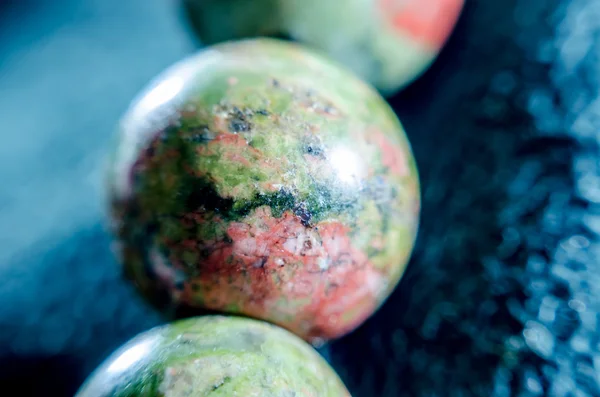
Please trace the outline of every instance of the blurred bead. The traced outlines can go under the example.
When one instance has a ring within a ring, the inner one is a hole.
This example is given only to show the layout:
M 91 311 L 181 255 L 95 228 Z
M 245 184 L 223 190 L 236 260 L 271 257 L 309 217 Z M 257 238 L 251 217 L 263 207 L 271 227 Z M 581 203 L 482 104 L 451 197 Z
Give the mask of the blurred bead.
M 186 320 L 155 328 L 138 335 L 115 352 L 91 375 L 78 392 L 76 397 L 119 397 L 200 396 L 211 395 L 234 396 L 286 396 L 309 397 L 313 396 L 332 397 L 351 397 L 337 375 L 322 357 L 307 344 L 292 334 L 269 324 L 253 320 L 232 317 L 206 316 Z
M 324 52 L 374 85 L 385 94 L 391 94 L 404 87 L 422 74 L 435 59 L 450 35 L 463 8 L 464 0 L 256 0 L 252 1 L 236 0 L 187 0 L 186 4 L 192 22 L 204 42 L 211 44 L 226 40 L 277 34 L 286 36 Z

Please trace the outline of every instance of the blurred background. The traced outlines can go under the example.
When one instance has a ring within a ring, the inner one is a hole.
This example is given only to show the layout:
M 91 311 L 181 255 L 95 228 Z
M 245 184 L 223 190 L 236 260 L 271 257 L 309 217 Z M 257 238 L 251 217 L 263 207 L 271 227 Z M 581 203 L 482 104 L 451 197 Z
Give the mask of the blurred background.
M 600 396 L 600 240 L 600 100 L 600 0 L 469 0 L 455 31 L 436 63 L 420 80 L 389 100 L 406 127 L 420 168 L 423 190 L 422 224 L 414 257 L 399 287 L 382 309 L 356 332 L 321 349 L 355 396 Z M 163 321 L 121 279 L 105 228 L 102 195 L 103 164 L 118 119 L 134 95 L 159 71 L 200 47 L 177 0 L 0 0 L 0 225 L 0 395 L 15 387 L 20 396 L 72 396 L 91 370 L 115 348 L 135 334 Z

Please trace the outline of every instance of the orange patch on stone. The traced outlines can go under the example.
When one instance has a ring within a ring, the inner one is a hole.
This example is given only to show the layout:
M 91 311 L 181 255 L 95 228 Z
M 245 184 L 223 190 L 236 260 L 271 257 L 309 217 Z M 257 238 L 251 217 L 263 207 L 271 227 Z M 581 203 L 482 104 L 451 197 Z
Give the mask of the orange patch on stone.
M 233 305 L 243 314 L 272 321 L 308 339 L 317 338 L 327 339 L 339 336 L 352 330 L 374 311 L 378 303 L 384 278 L 369 261 L 367 255 L 353 247 L 348 228 L 337 222 L 323 222 L 312 228 L 305 227 L 297 216 L 288 211 L 279 218 L 273 217 L 269 207 L 262 207 L 244 221 L 230 224 L 227 233 L 232 242 L 219 242 L 210 248 L 211 254 L 200 263 L 198 276 L 189 280 L 182 299 L 193 305 L 194 295 L 199 294 L 206 307 L 217 310 L 226 310 Z M 191 285 L 200 285 L 200 291 L 196 292 Z
M 415 40 L 435 50 L 439 50 L 444 44 L 451 33 L 458 19 L 464 4 L 464 0 L 378 0 L 379 6 L 383 15 L 394 27 L 398 31 L 409 35 Z
M 407 161 L 407 157 L 400 148 L 401 146 L 396 143 L 390 141 L 390 140 L 385 134 L 378 130 L 372 129 L 367 136 L 369 141 L 378 147 L 378 148 L 381 153 L 381 160 L 384 166 L 387 167 L 392 174 L 404 177 L 408 175 L 409 171 Z

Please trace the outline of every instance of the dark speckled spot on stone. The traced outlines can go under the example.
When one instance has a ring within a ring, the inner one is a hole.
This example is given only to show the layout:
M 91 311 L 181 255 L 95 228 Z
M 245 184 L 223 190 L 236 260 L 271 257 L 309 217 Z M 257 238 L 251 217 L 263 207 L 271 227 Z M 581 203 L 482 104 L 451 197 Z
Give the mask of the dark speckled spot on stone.
M 307 133 L 307 134 L 303 139 L 303 146 L 302 150 L 309 155 L 323 159 L 325 158 L 325 148 L 319 136 L 311 133 Z M 310 125 L 307 125 L 307 130 L 310 130 Z
M 209 211 L 214 211 L 223 214 L 229 213 L 233 207 L 234 203 L 232 199 L 221 197 L 216 191 L 213 185 L 200 179 L 196 179 L 192 182 L 196 185 L 191 191 L 187 199 L 186 206 L 191 211 L 202 209 Z
M 324 158 L 324 149 L 320 146 L 317 144 L 309 144 L 305 146 L 305 152 L 310 155 L 312 156 Z
M 249 115 L 243 112 L 237 107 L 233 107 L 233 108 L 229 117 L 229 127 L 230 131 L 237 133 L 242 132 L 246 132 L 251 131 L 252 125 L 249 119 Z
M 189 136 L 186 137 L 186 139 L 192 142 L 197 143 L 204 143 L 208 142 L 212 140 L 216 137 L 216 134 L 210 130 L 208 126 L 203 126 L 192 129 L 189 133 Z
M 262 257 L 260 258 L 254 262 L 253 267 L 258 268 L 263 268 L 268 259 L 268 257 Z
M 227 376 L 224 377 L 224 378 L 220 380 L 217 384 L 213 385 L 212 390 L 212 391 L 216 391 L 217 390 L 231 380 L 231 377 Z
M 309 227 L 311 224 L 312 215 L 311 213 L 307 208 L 306 203 L 300 203 L 295 209 L 294 211 L 295 215 L 299 217 L 301 221 L 301 222 L 305 227 Z

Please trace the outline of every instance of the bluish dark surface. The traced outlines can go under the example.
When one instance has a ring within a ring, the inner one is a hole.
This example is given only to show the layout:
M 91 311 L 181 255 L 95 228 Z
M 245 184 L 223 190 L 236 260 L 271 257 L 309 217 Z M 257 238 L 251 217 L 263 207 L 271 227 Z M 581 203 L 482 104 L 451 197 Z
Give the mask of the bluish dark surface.
M 455 35 L 434 67 L 417 83 L 391 100 L 405 125 L 419 163 L 423 188 L 422 224 L 415 256 L 400 286 L 382 310 L 357 331 L 323 350 L 356 396 L 599 396 L 600 230 L 600 162 L 598 141 L 600 128 L 600 2 L 593 0 L 469 0 Z M 175 0 L 27 0 L 0 7 L 0 122 L 3 140 L 0 149 L 0 225 L 0 391 L 7 385 L 19 386 L 23 395 L 72 395 L 88 373 L 115 347 L 136 333 L 161 321 L 120 278 L 103 224 L 102 165 L 117 120 L 134 94 L 156 73 L 196 48 Z

